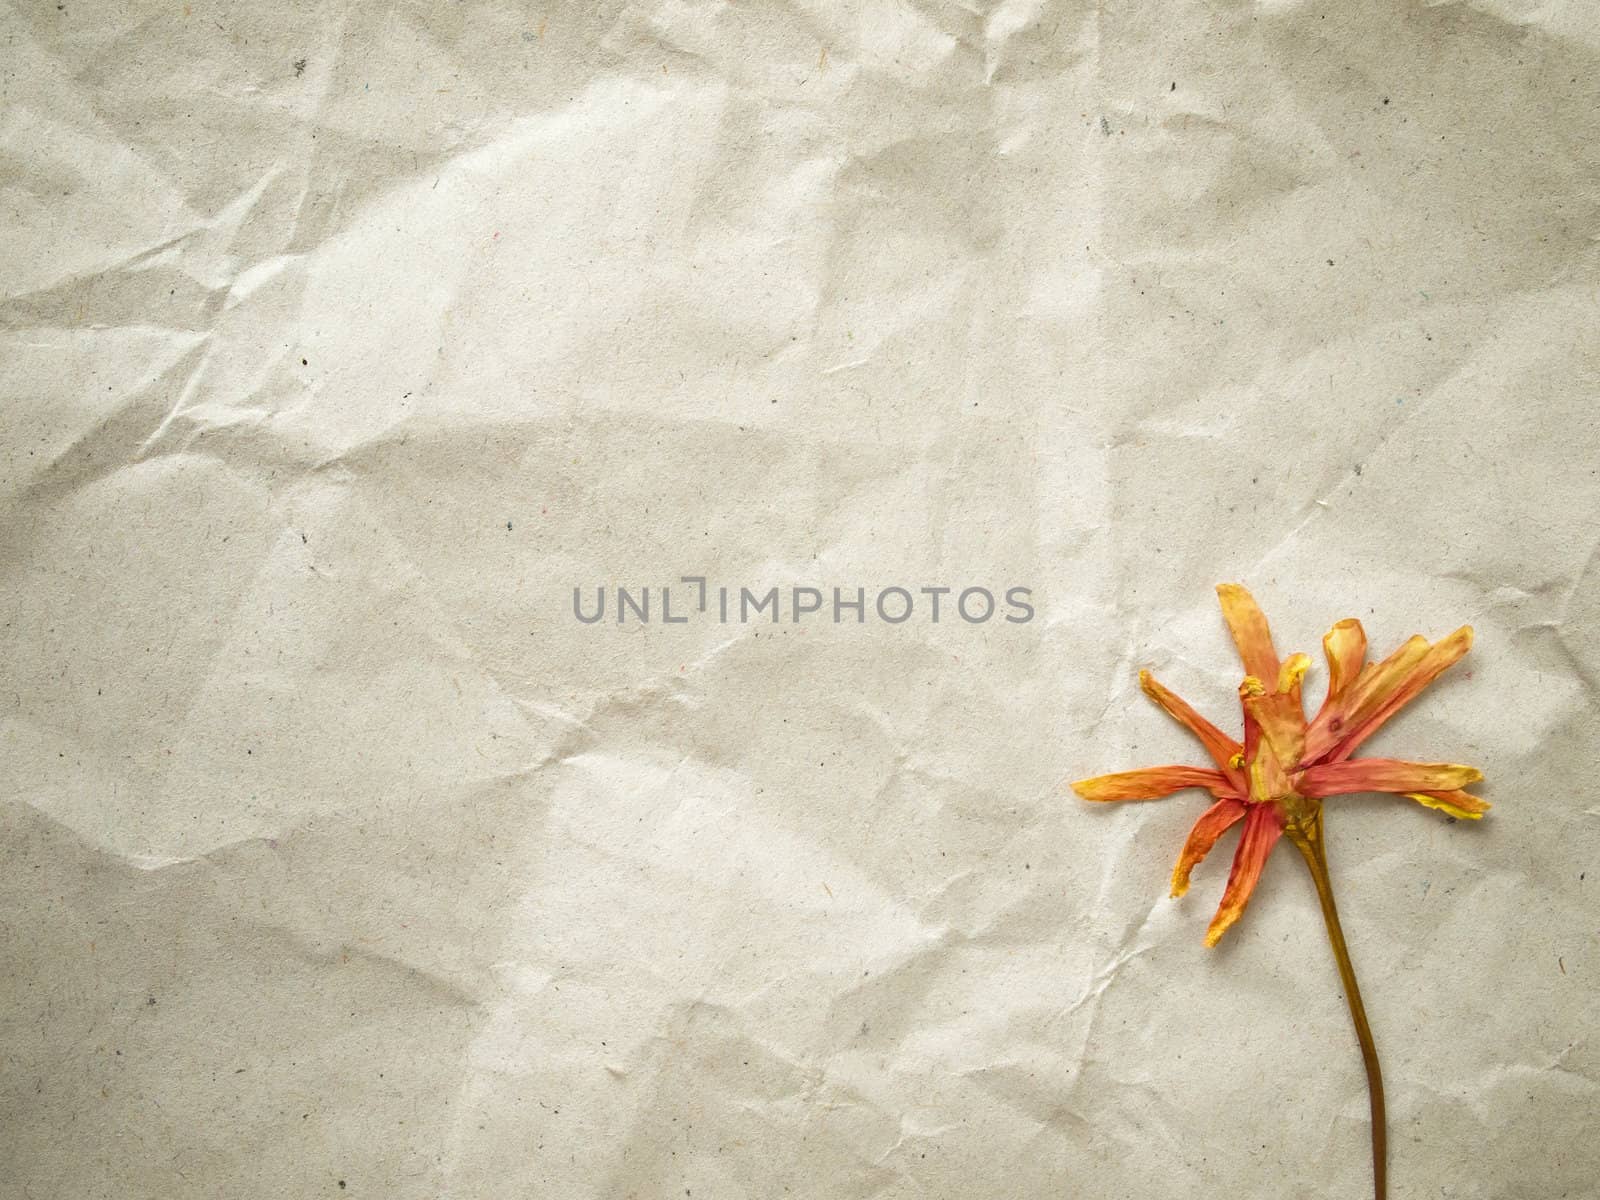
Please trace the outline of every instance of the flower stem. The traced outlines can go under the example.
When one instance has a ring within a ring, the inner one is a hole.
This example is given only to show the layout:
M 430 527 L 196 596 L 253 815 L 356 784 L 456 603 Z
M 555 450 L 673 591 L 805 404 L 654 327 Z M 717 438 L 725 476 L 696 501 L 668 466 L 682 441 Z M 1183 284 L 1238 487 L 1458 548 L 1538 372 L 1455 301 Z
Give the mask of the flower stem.
M 1286 831 L 1299 850 L 1311 873 L 1320 901 L 1329 939 L 1338 967 L 1366 1071 L 1370 1099 L 1374 1194 L 1375 1200 L 1386 1200 L 1386 1113 L 1380 1063 L 1337 912 L 1326 859 L 1322 815 L 1319 811 L 1304 823 L 1290 822 Z

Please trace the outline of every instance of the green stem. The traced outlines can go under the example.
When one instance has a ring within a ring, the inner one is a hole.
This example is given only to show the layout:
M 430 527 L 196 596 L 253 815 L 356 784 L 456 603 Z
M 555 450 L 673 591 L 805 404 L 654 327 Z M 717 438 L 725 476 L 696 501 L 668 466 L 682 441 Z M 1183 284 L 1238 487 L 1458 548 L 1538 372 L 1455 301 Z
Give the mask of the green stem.
M 1318 893 L 1330 943 L 1338 966 L 1366 1071 L 1370 1099 L 1374 1194 L 1375 1200 L 1385 1200 L 1387 1147 L 1386 1115 L 1380 1063 L 1337 912 L 1327 864 L 1321 815 L 1320 810 L 1305 824 L 1290 823 L 1286 830 L 1306 861 Z

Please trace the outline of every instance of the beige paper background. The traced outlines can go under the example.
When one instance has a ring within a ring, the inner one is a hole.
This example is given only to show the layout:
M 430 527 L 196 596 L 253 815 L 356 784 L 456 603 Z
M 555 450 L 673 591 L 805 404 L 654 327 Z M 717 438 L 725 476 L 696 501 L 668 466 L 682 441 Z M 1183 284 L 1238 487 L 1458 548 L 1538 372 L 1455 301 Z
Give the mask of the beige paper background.
M 1368 1194 L 1365 1088 L 1305 872 L 1280 850 L 1246 918 L 1217 952 L 1200 943 L 1227 869 L 1221 849 L 1182 902 L 1164 898 L 1172 859 L 1203 799 L 1091 811 L 1063 780 L 1200 754 L 1136 690 L 1143 664 L 1227 726 L 1238 672 L 1210 591 L 1223 578 L 1253 586 L 1287 648 L 1312 650 L 1333 619 L 1360 615 L 1376 648 L 1474 623 L 1473 655 L 1373 744 L 1373 752 L 1480 764 L 1495 812 L 1472 827 L 1393 799 L 1338 800 L 1329 835 L 1348 930 L 1389 1076 L 1395 1197 L 1595 1197 L 1600 886 L 1596 801 L 1597 263 L 1600 19 L 1584 4 L 608 3 L 561 6 L 98 4 L 10 3 L 1 14 L 0 778 L 5 779 L 0 964 L 0 1194 L 19 1197 L 1357 1197 Z M 1039 615 L 1030 625 L 579 626 L 569 615 L 574 584 L 657 585 L 697 572 L 736 586 L 1031 585 Z

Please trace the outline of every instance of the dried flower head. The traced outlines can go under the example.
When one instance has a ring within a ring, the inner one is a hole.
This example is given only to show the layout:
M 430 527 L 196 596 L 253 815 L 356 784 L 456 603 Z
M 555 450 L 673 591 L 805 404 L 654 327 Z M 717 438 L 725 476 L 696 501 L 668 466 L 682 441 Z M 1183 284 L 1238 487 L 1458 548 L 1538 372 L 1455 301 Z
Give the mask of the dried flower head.
M 1227 829 L 1242 820 L 1244 827 L 1221 904 L 1205 938 L 1213 946 L 1243 912 L 1272 848 L 1286 831 L 1314 834 L 1325 797 L 1362 791 L 1400 794 L 1459 818 L 1478 819 L 1491 806 L 1462 789 L 1483 777 L 1474 767 L 1351 756 L 1357 748 L 1471 647 L 1472 629 L 1466 625 L 1435 644 L 1417 635 L 1379 663 L 1365 663 L 1366 638 L 1359 620 L 1338 621 L 1323 639 L 1329 670 L 1328 693 L 1317 715 L 1306 721 L 1300 687 L 1311 661 L 1302 653 L 1279 660 L 1265 618 L 1248 590 L 1234 583 L 1217 587 L 1224 615 L 1248 672 L 1238 689 L 1243 711 L 1243 742 L 1228 737 L 1144 670 L 1139 677 L 1144 692 L 1198 738 L 1216 764 L 1210 768 L 1175 766 L 1147 768 L 1083 780 L 1072 786 L 1084 800 L 1103 801 L 1157 799 L 1187 788 L 1205 788 L 1216 801 L 1196 822 L 1182 850 L 1172 880 L 1172 896 L 1185 894 L 1191 873 Z

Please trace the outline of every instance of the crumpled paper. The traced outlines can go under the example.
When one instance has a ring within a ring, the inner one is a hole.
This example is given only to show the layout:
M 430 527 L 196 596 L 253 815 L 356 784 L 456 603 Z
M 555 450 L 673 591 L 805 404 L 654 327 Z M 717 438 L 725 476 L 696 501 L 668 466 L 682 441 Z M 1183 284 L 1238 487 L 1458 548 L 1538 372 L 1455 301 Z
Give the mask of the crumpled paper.
M 1136 691 L 1142 665 L 1229 726 L 1238 671 L 1210 587 L 1231 578 L 1256 590 L 1285 648 L 1311 650 L 1332 620 L 1359 615 L 1378 649 L 1473 622 L 1474 652 L 1372 743 L 1373 752 L 1480 764 L 1495 811 L 1473 826 L 1385 797 L 1330 805 L 1331 866 L 1387 1075 L 1395 1197 L 1594 1196 L 1600 898 L 1596 757 L 1597 263 L 1600 20 L 1583 4 L 818 3 L 118 5 L 69 0 L 3 12 L 0 575 L 3 585 L 0 1190 L 19 1197 L 1360 1197 L 1369 1191 L 1365 1081 L 1308 879 L 1283 853 L 1221 949 L 1201 947 L 1231 840 L 1178 902 L 1164 896 L 1172 861 L 1203 796 L 1101 810 L 1075 801 L 1064 780 L 1160 761 L 1197 761 L 1195 747 Z M 883 588 L 1021 588 L 1032 620 L 879 619 Z M 864 590 L 867 619 L 715 620 L 717 588 Z M 653 592 L 652 621 L 574 620 L 572 590 Z

